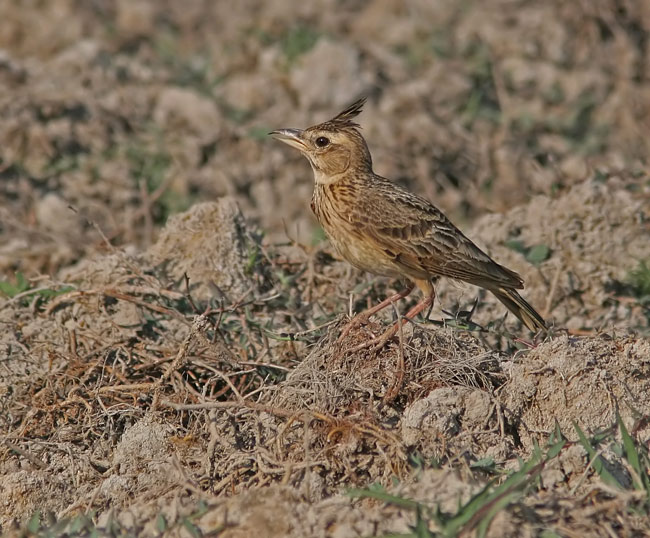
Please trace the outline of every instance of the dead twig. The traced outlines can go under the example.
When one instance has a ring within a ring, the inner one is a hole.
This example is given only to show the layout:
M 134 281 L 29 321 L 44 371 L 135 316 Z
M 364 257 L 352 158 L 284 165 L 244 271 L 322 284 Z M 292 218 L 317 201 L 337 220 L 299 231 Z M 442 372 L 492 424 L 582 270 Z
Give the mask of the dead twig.
M 3 442 L 7 448 L 26 459 L 36 467 L 42 470 L 47 469 L 48 466 L 38 458 L 27 451 L 23 449 L 11 442 L 5 439 Z
M 160 391 L 163 383 L 169 379 L 172 374 L 184 363 L 191 343 L 197 334 L 205 331 L 209 326 L 209 321 L 206 315 L 200 315 L 195 318 L 190 330 L 180 347 L 174 359 L 169 365 L 164 374 L 158 380 L 155 384 L 153 400 L 151 409 L 156 410 L 158 406 Z

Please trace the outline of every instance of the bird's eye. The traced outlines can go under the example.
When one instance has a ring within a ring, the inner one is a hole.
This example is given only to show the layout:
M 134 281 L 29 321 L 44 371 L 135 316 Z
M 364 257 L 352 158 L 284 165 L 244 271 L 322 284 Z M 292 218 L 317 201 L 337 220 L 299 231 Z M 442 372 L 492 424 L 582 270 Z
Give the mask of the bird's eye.
M 328 145 L 330 141 L 328 141 L 330 140 L 326 137 L 320 136 L 322 137 L 318 137 L 315 142 L 318 147 L 322 148 Z

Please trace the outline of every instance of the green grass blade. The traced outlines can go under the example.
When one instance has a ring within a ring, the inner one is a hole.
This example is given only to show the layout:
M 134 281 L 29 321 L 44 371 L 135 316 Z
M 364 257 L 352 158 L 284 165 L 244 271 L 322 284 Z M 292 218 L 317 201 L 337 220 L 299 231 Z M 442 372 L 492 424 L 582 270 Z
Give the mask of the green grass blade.
M 434 536 L 429 529 L 428 523 L 427 519 L 422 517 L 422 506 L 418 505 L 416 509 L 416 524 L 414 529 L 416 538 L 434 538 Z
M 603 481 L 606 484 L 621 490 L 625 489 L 624 485 L 612 474 L 604 463 L 603 459 L 592 446 L 590 442 L 575 421 L 573 425 L 578 435 L 581 444 L 589 456 L 590 464 Z
M 444 533 L 448 536 L 454 536 L 467 524 L 472 520 L 481 508 L 485 506 L 489 502 L 492 495 L 491 487 L 497 479 L 493 479 L 468 501 L 466 504 L 459 507 L 457 514 L 447 520 L 444 525 Z
M 641 467 L 640 459 L 635 444 L 634 440 L 630 435 L 619 413 L 617 411 L 617 421 L 622 437 L 625 453 L 625 457 L 632 468 L 635 472 L 633 476 L 633 481 L 635 489 L 640 490 L 644 490 L 643 485 L 640 481 L 645 471 Z
M 36 534 L 39 530 L 41 526 L 41 513 L 37 510 L 31 517 L 28 522 L 27 527 L 28 532 L 32 534 Z
M 498 512 L 505 508 L 516 500 L 520 496 L 520 492 L 513 491 L 494 502 L 484 517 L 483 515 L 480 522 L 477 526 L 477 536 L 480 538 L 484 538 L 487 534 L 487 532 L 492 521 Z
M 567 443 L 567 440 L 563 438 L 559 438 L 554 444 L 549 447 L 546 455 L 545 462 L 547 462 L 554 458 L 558 456 Z
M 617 411 L 617 423 L 621 433 L 626 459 L 634 471 L 632 474 L 633 483 L 636 490 L 645 491 L 646 495 L 646 505 L 650 504 L 650 477 L 648 470 L 650 463 L 647 452 L 641 444 L 637 449 L 637 444 L 634 439 L 629 433 L 619 413 Z
M 445 534 L 454 536 L 466 525 L 472 527 L 490 513 L 495 505 L 502 507 L 507 506 L 519 493 L 523 486 L 527 485 L 530 480 L 529 474 L 538 464 L 534 457 L 518 470 L 509 476 L 500 485 L 493 489 L 496 479 L 492 480 L 478 493 L 459 509 L 458 513 L 447 521 L 444 527 Z M 500 505 L 504 498 L 509 499 L 504 505 Z
M 583 447 L 587 452 L 590 458 L 594 458 L 596 456 L 596 452 L 582 430 L 577 424 L 578 423 L 573 422 L 574 429 L 576 430 L 580 442 Z

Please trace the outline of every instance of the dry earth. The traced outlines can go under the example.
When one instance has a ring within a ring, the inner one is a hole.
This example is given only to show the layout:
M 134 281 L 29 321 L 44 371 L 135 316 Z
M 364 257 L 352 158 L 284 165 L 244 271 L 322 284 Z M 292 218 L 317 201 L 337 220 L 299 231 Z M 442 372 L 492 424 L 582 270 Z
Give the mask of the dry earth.
M 559 451 L 510 493 L 488 528 L 489 536 L 646 536 L 650 526 L 633 470 L 625 456 L 617 413 L 642 451 L 650 437 L 650 311 L 631 274 L 650 254 L 650 178 L 647 171 L 650 121 L 650 6 L 644 2 L 338 2 L 187 2 L 50 0 L 0 3 L 0 352 L 0 532 L 18 535 L 35 512 L 53 522 L 88 514 L 91 519 L 75 536 L 94 526 L 109 535 L 349 537 L 411 532 L 418 519 L 411 506 L 347 495 L 351 489 L 393 494 L 451 514 L 495 477 L 496 484 L 558 440 L 558 428 L 566 438 Z M 553 324 L 547 338 L 532 340 L 494 298 L 473 288 L 442 281 L 431 320 L 411 323 L 379 353 L 349 350 L 391 322 L 390 310 L 337 343 L 347 309 L 359 310 L 399 285 L 353 271 L 332 252 L 308 212 L 311 182 L 308 164 L 265 136 L 272 127 L 303 126 L 324 119 L 363 92 L 370 98 L 361 120 L 379 172 L 434 200 L 484 248 L 526 279 L 525 295 Z M 591 439 L 600 438 L 596 460 L 584 450 L 574 423 Z M 620 487 L 603 478 L 602 464 Z

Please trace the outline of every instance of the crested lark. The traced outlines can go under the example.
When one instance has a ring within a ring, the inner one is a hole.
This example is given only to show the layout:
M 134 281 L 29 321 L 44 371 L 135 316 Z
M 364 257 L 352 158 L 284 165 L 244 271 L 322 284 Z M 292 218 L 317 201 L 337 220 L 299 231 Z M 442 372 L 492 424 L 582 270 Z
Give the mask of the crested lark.
M 341 339 L 356 325 L 395 301 L 408 295 L 416 284 L 425 298 L 404 316 L 409 319 L 432 305 L 435 295 L 433 282 L 439 275 L 466 282 L 489 290 L 531 331 L 546 330 L 545 320 L 515 290 L 525 287 L 519 275 L 494 261 L 453 225 L 445 215 L 427 200 L 408 191 L 373 172 L 370 152 L 354 118 L 360 113 L 365 101 L 363 97 L 329 121 L 304 129 L 279 129 L 269 134 L 298 150 L 309 160 L 314 173 L 315 184 L 311 207 L 326 234 L 340 255 L 356 267 L 375 274 L 409 279 L 408 287 L 355 317 L 343 332 Z M 380 346 L 396 333 L 397 323 L 378 340 Z

